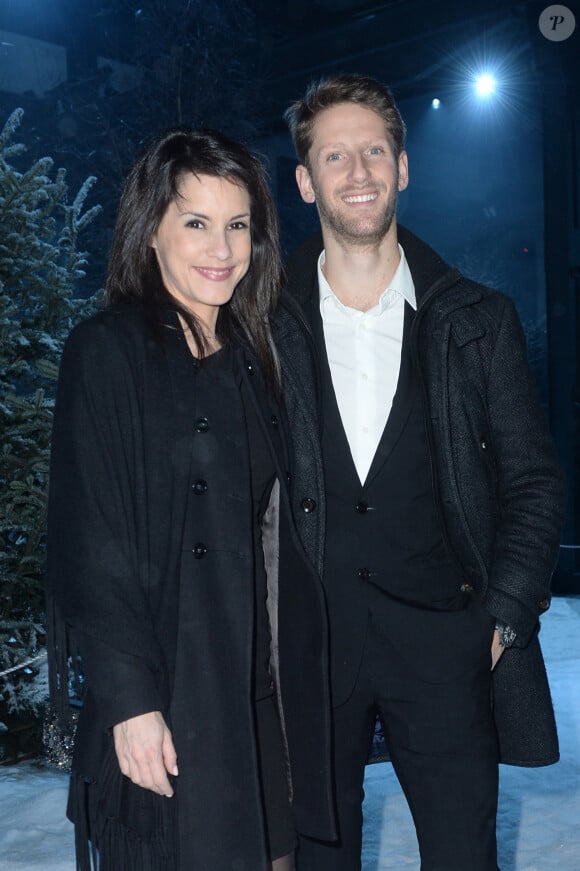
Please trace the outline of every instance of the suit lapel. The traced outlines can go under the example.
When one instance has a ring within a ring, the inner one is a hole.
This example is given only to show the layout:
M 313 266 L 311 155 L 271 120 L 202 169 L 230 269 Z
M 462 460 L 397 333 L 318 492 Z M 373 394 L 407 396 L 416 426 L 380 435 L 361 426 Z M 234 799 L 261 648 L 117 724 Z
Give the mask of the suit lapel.
M 413 374 L 409 337 L 412 323 L 415 314 L 411 306 L 406 302 L 405 308 L 402 351 L 398 381 L 392 407 L 365 482 L 367 486 L 377 475 L 401 437 L 409 418 L 410 413 L 417 395 L 417 387 Z

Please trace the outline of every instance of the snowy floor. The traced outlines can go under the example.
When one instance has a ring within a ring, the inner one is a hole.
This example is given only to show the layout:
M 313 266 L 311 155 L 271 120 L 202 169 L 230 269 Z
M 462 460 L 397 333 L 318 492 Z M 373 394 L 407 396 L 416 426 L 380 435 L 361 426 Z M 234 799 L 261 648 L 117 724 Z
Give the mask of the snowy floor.
M 580 871 L 580 597 L 555 598 L 543 627 L 542 638 L 560 731 L 562 760 L 558 765 L 536 770 L 502 768 L 499 819 L 500 864 L 502 871 Z M 72 830 L 64 815 L 67 776 L 29 763 L 23 763 L 17 766 L 0 768 L 0 871 L 74 871 Z M 399 871 L 419 868 L 416 842 L 407 808 L 389 763 L 369 765 L 366 777 L 364 871 Z

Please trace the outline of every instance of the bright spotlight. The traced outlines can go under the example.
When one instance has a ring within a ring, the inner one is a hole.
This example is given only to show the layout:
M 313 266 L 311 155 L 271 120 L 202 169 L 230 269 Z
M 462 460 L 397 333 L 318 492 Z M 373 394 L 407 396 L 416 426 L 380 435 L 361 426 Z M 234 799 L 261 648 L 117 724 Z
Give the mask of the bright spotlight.
M 489 97 L 495 90 L 496 86 L 496 82 L 493 76 L 488 73 L 483 73 L 477 77 L 475 84 L 475 88 L 478 95 L 483 98 Z
M 434 109 L 438 109 L 440 106 L 440 101 L 438 98 L 434 98 L 432 101 L 432 108 Z

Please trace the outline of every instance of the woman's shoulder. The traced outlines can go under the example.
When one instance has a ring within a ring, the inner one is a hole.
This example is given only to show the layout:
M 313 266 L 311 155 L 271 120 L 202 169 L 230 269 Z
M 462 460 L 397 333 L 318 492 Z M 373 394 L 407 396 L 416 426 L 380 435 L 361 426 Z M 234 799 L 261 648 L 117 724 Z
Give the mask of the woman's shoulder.
M 105 358 L 108 351 L 113 352 L 115 348 L 137 346 L 141 343 L 146 342 L 151 330 L 143 308 L 140 304 L 123 304 L 103 308 L 88 318 L 78 323 L 72 330 L 68 337 L 65 347 L 65 354 L 85 353 L 87 349 L 100 350 Z
M 71 336 L 81 335 L 85 339 L 105 333 L 118 334 L 122 335 L 141 334 L 144 330 L 147 321 L 142 304 L 136 303 L 128 303 L 107 306 L 99 310 L 89 317 L 79 322 L 71 332 Z

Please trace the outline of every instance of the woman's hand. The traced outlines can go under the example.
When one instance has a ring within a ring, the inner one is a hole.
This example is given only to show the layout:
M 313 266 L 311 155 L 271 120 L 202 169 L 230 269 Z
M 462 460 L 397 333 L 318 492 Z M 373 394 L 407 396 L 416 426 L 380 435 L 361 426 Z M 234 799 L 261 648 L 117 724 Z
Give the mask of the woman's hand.
M 115 748 L 121 772 L 137 785 L 167 797 L 172 797 L 174 793 L 166 773 L 178 776 L 177 759 L 171 734 L 160 711 L 154 711 L 131 718 L 114 726 L 113 731 Z

